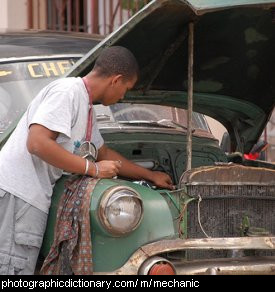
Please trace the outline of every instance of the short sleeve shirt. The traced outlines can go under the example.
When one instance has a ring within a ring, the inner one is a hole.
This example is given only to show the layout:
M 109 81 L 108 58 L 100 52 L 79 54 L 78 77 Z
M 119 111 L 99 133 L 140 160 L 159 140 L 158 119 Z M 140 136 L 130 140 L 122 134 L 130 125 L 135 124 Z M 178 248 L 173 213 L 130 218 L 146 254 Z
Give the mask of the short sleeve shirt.
M 17 196 L 34 206 L 47 213 L 51 202 L 52 191 L 56 181 L 62 176 L 63 171 L 46 163 L 36 156 L 29 153 L 26 144 L 30 125 L 35 124 L 40 124 L 52 131 L 59 132 L 56 142 L 65 149 L 72 153 L 77 153 L 77 149 L 85 139 L 89 105 L 89 97 L 82 79 L 73 77 L 59 79 L 51 83 L 43 89 L 40 92 L 33 100 L 11 136 L 0 152 L 0 188 Z M 97 125 L 95 112 L 93 109 L 92 136 L 91 140 L 98 150 L 102 146 L 104 142 Z

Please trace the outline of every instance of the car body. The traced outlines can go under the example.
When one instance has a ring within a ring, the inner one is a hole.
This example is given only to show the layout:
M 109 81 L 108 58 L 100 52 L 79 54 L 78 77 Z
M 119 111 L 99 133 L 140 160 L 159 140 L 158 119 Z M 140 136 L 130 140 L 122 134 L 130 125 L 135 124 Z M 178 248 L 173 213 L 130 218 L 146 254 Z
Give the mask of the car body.
M 161 170 L 170 174 L 176 186 L 175 191 L 161 190 L 143 181 L 131 181 L 123 178 L 99 180 L 91 196 L 90 215 L 94 274 L 138 274 L 147 275 L 167 273 L 178 274 L 274 274 L 275 171 L 274 165 L 265 162 L 244 160 L 243 154 L 249 152 L 258 139 L 274 107 L 274 30 L 273 17 L 274 1 L 238 0 L 208 1 L 153 0 L 125 24 L 95 47 L 74 65 L 67 76 L 83 76 L 92 68 L 96 58 L 105 46 L 122 45 L 130 49 L 137 58 L 140 68 L 140 77 L 138 83 L 126 96 L 122 104 L 101 113 L 98 118 L 102 121 L 101 132 L 107 145 L 134 161 L 154 170 Z M 200 126 L 191 128 L 180 109 L 186 109 L 188 92 L 194 92 L 194 111 L 209 115 L 223 123 L 230 135 L 232 153 L 225 154 L 208 130 L 197 121 Z M 41 252 L 46 257 L 53 240 L 57 208 L 68 176 L 64 175 L 56 184 L 52 200 L 48 223 Z M 188 79 L 188 61 L 191 55 L 188 51 L 188 30 L 194 22 L 194 90 L 190 90 Z M 151 105 L 170 107 L 170 117 L 155 117 Z M 191 169 L 187 168 L 188 147 L 188 132 L 192 134 L 192 154 Z
M 100 274 L 159 274 L 163 273 L 192 274 L 274 274 L 275 260 L 274 254 L 275 190 L 275 164 L 244 159 L 243 154 L 248 153 L 259 138 L 273 110 L 275 101 L 274 76 L 274 14 L 275 2 L 250 0 L 218 1 L 187 1 L 158 0 L 152 1 L 124 25 L 94 48 L 71 69 L 67 76 L 82 76 L 91 69 L 97 56 L 105 46 L 122 45 L 132 50 L 140 65 L 140 77 L 138 83 L 126 96 L 122 102 L 132 104 L 133 112 L 142 104 L 155 104 L 187 109 L 188 97 L 194 93 L 193 106 L 195 111 L 209 115 L 222 123 L 228 130 L 231 140 L 231 153 L 226 154 L 217 146 L 215 141 L 203 131 L 193 131 L 192 144 L 191 168 L 187 168 L 188 142 L 186 131 L 183 136 L 178 133 L 154 131 L 137 131 L 125 128 L 102 132 L 107 144 L 130 159 L 150 164 L 153 169 L 163 170 L 171 175 L 177 187 L 175 191 L 159 190 L 144 182 L 133 182 L 122 179 L 103 179 L 98 182 L 91 198 L 90 214 L 94 272 Z M 59 199 L 64 189 L 65 177 L 57 183 L 53 198 L 49 222 L 42 252 L 46 255 L 52 242 L 55 217 Z M 126 210 L 128 201 L 139 210 L 130 220 L 125 219 L 132 214 Z M 121 225 L 115 226 L 113 208 L 118 211 L 117 219 Z M 194 47 L 187 36 L 194 34 Z M 190 88 L 190 80 L 194 82 L 194 89 Z M 194 67 L 192 65 L 192 51 L 194 56 Z M 123 221 L 123 211 L 127 214 Z M 131 225 L 131 220 L 139 223 Z
M 44 31 L 21 31 L 19 32 L 6 32 L 0 35 L 0 49 L 1 55 L 0 66 L 0 149 L 1 149 L 29 104 L 39 90 L 52 81 L 63 76 L 70 68 L 78 60 L 93 47 L 101 41 L 101 37 L 84 34 L 77 34 L 56 33 Z M 140 155 L 139 144 L 142 140 L 133 141 L 137 139 L 142 139 L 143 134 L 148 140 L 148 133 L 161 138 L 159 144 L 164 143 L 174 135 L 173 147 L 184 141 L 186 134 L 187 119 L 185 110 L 173 107 L 165 107 L 157 105 L 138 105 L 134 107 L 130 104 L 119 104 L 108 107 L 100 105 L 95 105 L 99 126 L 106 143 L 116 149 L 118 146 L 116 142 L 120 139 L 125 140 L 129 134 L 132 138 L 130 143 L 122 146 L 123 152 L 128 158 L 145 167 L 163 170 L 158 164 L 159 156 L 151 157 L 152 150 L 148 149 L 148 159 Z M 220 153 L 217 140 L 212 135 L 203 115 L 194 113 L 193 118 L 194 134 L 198 139 L 212 148 L 211 153 Z M 213 158 L 206 158 L 204 165 L 211 163 Z M 58 189 L 66 177 L 66 175 L 58 184 Z M 119 262 L 125 260 L 122 256 Z M 180 169 L 176 175 L 180 176 Z M 54 202 L 58 196 L 54 196 Z M 47 242 L 47 234 L 44 241 Z M 152 142 L 148 141 L 149 146 Z M 131 148 L 135 147 L 136 151 Z

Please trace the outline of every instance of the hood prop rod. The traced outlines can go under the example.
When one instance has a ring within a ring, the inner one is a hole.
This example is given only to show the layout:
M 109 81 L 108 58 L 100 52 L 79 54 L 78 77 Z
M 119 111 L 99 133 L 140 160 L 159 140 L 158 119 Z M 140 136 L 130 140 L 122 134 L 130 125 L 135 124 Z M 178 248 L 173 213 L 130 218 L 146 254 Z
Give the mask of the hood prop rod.
M 187 118 L 187 149 L 186 147 L 187 156 L 186 171 L 191 169 L 192 167 L 192 124 L 193 102 L 193 72 L 194 50 L 194 23 L 190 21 L 189 25 L 188 46 L 188 100 L 187 107 L 188 105 Z

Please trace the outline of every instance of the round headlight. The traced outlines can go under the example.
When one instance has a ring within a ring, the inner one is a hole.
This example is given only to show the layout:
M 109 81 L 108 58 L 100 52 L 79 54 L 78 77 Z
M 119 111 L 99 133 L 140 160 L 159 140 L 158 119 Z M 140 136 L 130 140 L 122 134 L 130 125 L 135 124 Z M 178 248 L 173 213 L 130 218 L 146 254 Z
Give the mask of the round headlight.
M 131 232 L 137 228 L 142 218 L 143 212 L 143 206 L 142 201 L 138 193 L 134 190 L 128 187 L 120 186 L 116 186 L 107 190 L 103 196 L 100 205 L 99 212 L 99 216 L 100 220 L 103 225 L 108 231 L 114 235 L 122 235 Z

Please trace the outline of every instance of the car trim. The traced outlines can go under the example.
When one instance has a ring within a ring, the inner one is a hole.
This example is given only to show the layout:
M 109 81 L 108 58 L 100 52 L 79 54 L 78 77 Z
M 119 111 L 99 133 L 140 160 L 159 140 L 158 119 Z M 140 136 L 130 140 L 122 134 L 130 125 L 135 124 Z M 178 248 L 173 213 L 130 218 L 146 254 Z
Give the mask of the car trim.
M 137 275 L 142 264 L 149 258 L 164 253 L 185 250 L 232 250 L 230 251 L 241 250 L 275 250 L 275 237 L 266 237 L 243 237 L 221 238 L 197 238 L 185 239 L 163 240 L 142 246 L 135 252 L 132 255 L 129 259 L 123 266 L 116 270 L 111 272 L 96 272 L 93 274 L 132 275 Z M 275 268 L 274 257 L 268 257 L 273 259 L 272 265 L 269 260 L 261 266 L 261 271 L 268 273 Z M 245 264 L 246 268 L 250 268 L 250 270 L 258 271 L 257 267 L 254 262 L 257 262 L 257 257 L 253 257 L 253 261 Z M 235 268 L 235 274 L 243 272 L 242 265 Z M 231 261 L 243 261 L 244 257 L 239 257 L 237 258 L 232 258 Z M 226 259 L 218 259 L 220 262 Z M 185 263 L 187 264 L 195 261 L 190 261 Z M 200 262 L 198 259 L 196 262 Z M 178 275 L 178 268 L 177 273 Z
M 19 57 L 4 58 L 0 59 L 0 64 L 5 63 L 17 62 L 36 61 L 46 60 L 63 59 L 67 59 L 68 57 L 73 58 L 80 58 L 84 56 L 81 54 L 56 54 L 58 55 L 53 55 L 37 56 Z

